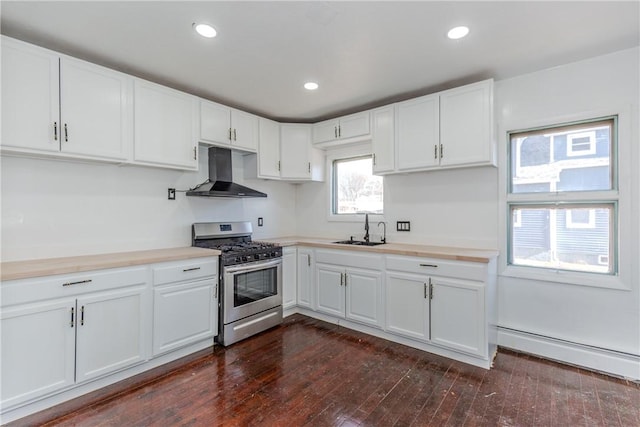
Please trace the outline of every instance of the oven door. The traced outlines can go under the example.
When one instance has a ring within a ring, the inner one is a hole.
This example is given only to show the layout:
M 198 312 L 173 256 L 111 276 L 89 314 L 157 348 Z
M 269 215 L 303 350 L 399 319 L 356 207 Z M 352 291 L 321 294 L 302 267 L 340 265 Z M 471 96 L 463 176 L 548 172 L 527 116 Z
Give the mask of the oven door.
M 282 258 L 273 260 L 262 261 L 224 267 L 223 271 L 224 295 L 224 324 L 282 305 Z

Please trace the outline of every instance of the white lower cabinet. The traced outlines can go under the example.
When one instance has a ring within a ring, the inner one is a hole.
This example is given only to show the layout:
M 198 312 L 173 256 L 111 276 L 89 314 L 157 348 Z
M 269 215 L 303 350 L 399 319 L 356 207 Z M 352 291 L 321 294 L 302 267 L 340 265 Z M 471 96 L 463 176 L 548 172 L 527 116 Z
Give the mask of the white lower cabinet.
M 383 322 L 382 309 L 382 272 L 374 270 L 382 264 L 382 257 L 378 255 L 351 254 L 347 252 L 335 251 L 317 251 L 316 276 L 316 309 L 320 312 L 377 327 L 382 327 Z M 340 264 L 330 264 L 326 261 L 340 262 Z M 356 265 L 361 265 L 366 268 L 353 267 Z
M 282 276 L 283 284 L 283 309 L 293 308 L 297 303 L 297 285 L 296 280 L 297 276 L 296 272 L 297 268 L 297 252 L 295 247 L 285 247 L 283 250 L 283 272 Z
M 386 272 L 386 328 L 389 332 L 425 342 L 429 340 L 429 311 L 428 284 L 424 277 L 416 275 L 398 272 Z
M 2 331 L 1 404 L 3 410 L 17 405 L 119 370 L 144 361 L 147 357 L 145 346 L 145 315 L 146 269 L 142 267 L 96 271 L 46 278 L 2 282 L 2 302 L 1 327 Z
M 431 302 L 431 342 L 453 349 L 480 356 L 487 357 L 484 284 L 448 278 L 433 277 L 431 281 L 432 285 Z
M 197 260 L 179 261 L 155 265 L 153 269 L 154 284 L 153 299 L 153 357 L 217 335 L 218 315 L 218 270 L 216 261 L 209 259 L 195 259 Z
M 297 250 L 297 305 L 304 308 L 314 309 L 313 293 L 314 283 L 314 250 L 310 248 L 299 247 Z

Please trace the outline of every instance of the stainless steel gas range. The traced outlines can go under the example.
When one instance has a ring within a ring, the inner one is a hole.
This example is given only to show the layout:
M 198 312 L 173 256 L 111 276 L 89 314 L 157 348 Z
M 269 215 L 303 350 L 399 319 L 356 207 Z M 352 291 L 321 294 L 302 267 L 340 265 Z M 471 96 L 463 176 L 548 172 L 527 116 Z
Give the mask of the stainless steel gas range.
M 192 224 L 192 246 L 222 250 L 220 258 L 220 291 L 219 304 L 220 326 L 217 342 L 226 346 L 282 323 L 282 248 L 274 244 L 252 241 L 252 227 L 250 222 L 209 222 Z

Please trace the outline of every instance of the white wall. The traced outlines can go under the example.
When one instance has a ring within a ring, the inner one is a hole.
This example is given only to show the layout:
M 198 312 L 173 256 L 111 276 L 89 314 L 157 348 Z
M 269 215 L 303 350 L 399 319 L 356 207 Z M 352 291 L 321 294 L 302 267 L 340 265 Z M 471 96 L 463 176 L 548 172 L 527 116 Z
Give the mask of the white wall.
M 640 239 L 639 178 L 640 151 L 638 145 L 638 104 L 640 99 L 639 70 L 639 49 L 635 48 L 498 82 L 495 87 L 495 96 L 499 133 L 504 136 L 507 131 L 620 112 L 619 133 L 620 207 L 620 286 L 625 289 L 617 290 L 563 283 L 532 280 L 503 276 L 499 278 L 499 322 L 500 326 L 582 344 L 633 354 L 640 355 L 640 264 L 639 243 Z M 504 191 L 506 154 L 505 143 L 501 153 L 501 191 Z M 500 227 L 501 252 L 506 251 L 504 227 Z M 640 364 L 637 365 L 636 378 L 640 378 Z M 506 267 L 502 259 L 502 271 Z
M 224 221 L 247 220 L 253 222 L 255 238 L 295 234 L 295 191 L 293 185 L 259 180 L 248 180 L 244 183 L 268 194 L 267 199 L 231 199 L 186 197 L 184 193 L 178 193 L 175 201 L 167 201 L 167 188 L 187 189 L 206 179 L 207 163 L 206 148 L 200 148 L 200 172 L 185 172 L 162 169 L 94 163 L 84 163 L 2 156 L 1 160 L 2 196 L 2 261 L 7 261 L 184 246 L 191 246 L 191 223 L 201 221 Z M 243 184 L 243 156 L 233 153 L 234 180 Z M 264 217 L 264 227 L 257 227 L 257 216 Z

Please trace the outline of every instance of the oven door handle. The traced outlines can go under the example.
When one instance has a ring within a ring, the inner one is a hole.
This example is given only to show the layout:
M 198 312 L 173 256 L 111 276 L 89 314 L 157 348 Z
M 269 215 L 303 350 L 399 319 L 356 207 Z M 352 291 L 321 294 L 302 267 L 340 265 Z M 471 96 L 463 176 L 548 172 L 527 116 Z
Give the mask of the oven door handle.
M 278 258 L 278 259 L 266 261 L 254 262 L 243 264 L 224 267 L 224 273 L 227 274 L 227 273 L 231 274 L 241 272 L 249 272 L 263 269 L 283 264 L 282 263 L 282 258 Z

